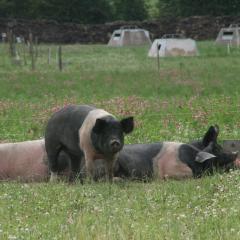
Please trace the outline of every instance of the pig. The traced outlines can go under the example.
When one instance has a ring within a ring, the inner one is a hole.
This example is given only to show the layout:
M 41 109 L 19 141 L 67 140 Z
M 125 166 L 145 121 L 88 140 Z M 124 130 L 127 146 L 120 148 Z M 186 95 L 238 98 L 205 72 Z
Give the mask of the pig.
M 238 156 L 238 151 L 230 151 L 226 149 L 225 149 L 219 144 L 218 144 L 217 140 L 219 133 L 219 126 L 217 125 L 213 125 L 215 126 L 210 126 L 208 130 L 205 134 L 202 140 L 192 141 L 191 144 L 198 148 L 213 154 L 216 156 L 214 163 L 213 163 L 216 170 L 216 168 L 224 170 L 228 170 L 231 168 L 237 168 L 237 162 L 239 161 Z M 213 170 L 211 167 L 209 170 L 211 169 L 211 171 Z M 233 161 L 231 160 L 234 159 Z M 209 166 L 204 166 L 207 167 Z
M 44 181 L 48 178 L 48 174 L 47 157 L 45 149 L 44 139 L 39 140 L 29 141 L 14 143 L 6 143 L 0 144 L 0 180 L 10 180 L 31 181 Z
M 81 160 L 84 156 L 86 165 L 87 175 L 93 178 L 95 170 L 94 167 L 94 161 L 97 159 L 104 159 L 108 178 L 111 182 L 113 175 L 113 166 L 119 152 L 122 148 L 124 144 L 124 134 L 128 134 L 133 131 L 134 127 L 133 117 L 126 118 L 119 121 L 111 114 L 102 109 L 99 109 L 92 106 L 84 105 L 69 105 L 54 113 L 47 123 L 45 134 L 45 143 L 51 175 L 50 181 L 54 181 L 57 180 L 59 168 L 57 159 L 60 151 L 64 151 L 70 158 L 70 165 L 72 173 L 71 179 L 75 179 L 80 173 Z
M 141 179 L 150 179 L 154 177 L 160 179 L 172 178 L 179 179 L 192 177 L 197 178 L 201 177 L 206 174 L 213 174 L 215 169 L 218 170 L 227 170 L 235 164 L 237 157 L 237 152 L 226 152 L 217 142 L 217 138 L 219 131 L 218 126 L 210 126 L 202 140 L 194 141 L 190 144 L 174 142 L 163 142 L 144 144 L 135 144 L 125 145 L 119 155 L 115 167 L 115 177 Z
M 26 141 L 22 142 L 10 143 L 6 143 L 0 144 L 0 180 L 17 180 L 23 182 L 39 182 L 48 181 L 49 177 L 48 163 L 47 158 L 47 154 L 45 148 L 45 139 L 40 139 L 38 140 Z M 58 159 L 59 171 L 62 175 L 67 177 L 69 174 L 68 170 L 69 160 L 68 156 L 64 152 L 60 152 Z

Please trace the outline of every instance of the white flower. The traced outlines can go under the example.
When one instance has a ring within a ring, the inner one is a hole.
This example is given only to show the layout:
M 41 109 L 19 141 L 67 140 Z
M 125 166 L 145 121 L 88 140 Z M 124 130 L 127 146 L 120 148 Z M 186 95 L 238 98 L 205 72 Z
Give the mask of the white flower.
M 9 240 L 13 240 L 18 238 L 17 237 L 13 235 L 9 235 L 8 238 Z

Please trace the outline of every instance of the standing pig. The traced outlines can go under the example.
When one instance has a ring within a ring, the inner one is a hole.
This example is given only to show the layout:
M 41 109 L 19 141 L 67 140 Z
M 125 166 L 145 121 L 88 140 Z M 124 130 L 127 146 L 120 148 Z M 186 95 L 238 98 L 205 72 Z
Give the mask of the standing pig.
M 45 143 L 44 139 L 39 139 L 41 140 L 36 140 L 20 142 L 12 143 L 6 143 L 0 144 L 0 180 L 17 180 L 25 182 L 40 182 L 48 180 L 49 176 L 48 164 L 47 159 L 47 154 L 45 148 Z M 68 175 L 68 165 L 69 159 L 67 155 L 63 152 L 59 153 L 58 161 L 59 169 L 62 175 Z
M 45 135 L 45 142 L 51 174 L 51 181 L 57 178 L 57 174 L 59 170 L 57 158 L 60 151 L 62 150 L 66 152 L 70 158 L 72 174 L 72 178 L 75 178 L 80 172 L 80 166 L 81 160 L 84 156 L 85 158 L 87 174 L 92 177 L 94 176 L 94 160 L 99 159 L 104 159 L 107 173 L 109 180 L 112 180 L 113 174 L 113 168 L 114 162 L 117 157 L 118 153 L 122 148 L 124 144 L 124 133 L 127 134 L 133 131 L 134 126 L 133 117 L 126 118 L 120 121 L 119 121 L 112 115 L 102 109 L 98 109 L 87 105 L 70 105 L 53 114 L 47 125 Z
M 233 165 L 237 157 L 237 153 L 225 152 L 217 142 L 217 138 L 219 131 L 218 126 L 211 126 L 201 141 L 195 141 L 191 144 L 172 142 L 164 142 L 145 144 L 137 144 L 125 145 L 120 153 L 116 163 L 115 176 L 118 177 L 127 177 L 141 179 L 148 179 L 154 176 L 161 179 L 170 178 L 179 179 L 189 177 L 200 177 L 207 173 L 212 174 L 215 168 L 217 170 L 226 170 Z

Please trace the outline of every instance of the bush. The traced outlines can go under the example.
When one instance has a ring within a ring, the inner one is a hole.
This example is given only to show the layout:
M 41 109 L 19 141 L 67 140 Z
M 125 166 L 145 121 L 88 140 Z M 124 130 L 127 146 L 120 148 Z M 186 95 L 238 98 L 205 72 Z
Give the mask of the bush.
M 200 1 L 196 0 L 158 0 L 157 7 L 159 11 L 159 17 L 169 16 L 172 17 L 185 17 L 197 15 L 200 16 L 208 15 L 212 16 L 233 15 L 240 15 L 240 1 L 236 0 L 227 0 L 229 1 L 221 0 L 211 0 L 213 1 L 204 0 Z
M 144 0 L 130 0 L 132 1 L 126 0 L 115 0 L 114 2 L 114 6 L 115 10 L 114 17 L 115 20 L 124 20 L 128 21 L 139 20 L 145 20 L 148 16 L 147 10 L 146 7 Z

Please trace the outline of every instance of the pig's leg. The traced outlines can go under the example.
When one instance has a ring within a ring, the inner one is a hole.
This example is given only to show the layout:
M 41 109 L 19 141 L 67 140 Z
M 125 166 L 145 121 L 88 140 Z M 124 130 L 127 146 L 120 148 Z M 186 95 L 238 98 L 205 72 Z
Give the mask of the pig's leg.
M 71 164 L 70 160 L 70 156 L 69 155 L 66 151 L 62 150 L 61 150 L 58 155 L 58 172 L 62 172 L 66 170 L 66 169 L 70 169 Z
M 87 175 L 88 179 L 89 177 L 91 181 L 92 180 L 94 179 L 95 169 L 94 159 L 92 155 L 87 153 L 85 153 L 84 156 L 85 156 L 85 160 Z
M 106 179 L 111 182 L 112 182 L 113 178 L 113 168 L 115 160 L 116 159 L 107 159 L 105 160 L 106 172 Z
M 58 164 L 58 156 L 61 149 L 61 147 L 60 145 L 56 146 L 52 145 L 51 148 L 47 148 L 47 145 L 46 147 L 48 159 L 49 167 L 51 174 L 50 178 L 50 182 L 54 182 L 57 181 L 58 177 L 58 173 L 59 169 Z
M 77 180 L 75 179 L 80 179 L 81 183 L 83 183 L 81 174 L 80 172 L 81 160 L 83 156 L 82 152 L 79 156 L 77 156 L 73 154 L 69 154 L 69 156 L 71 160 L 71 175 L 69 180 L 72 181 L 70 182 Z

